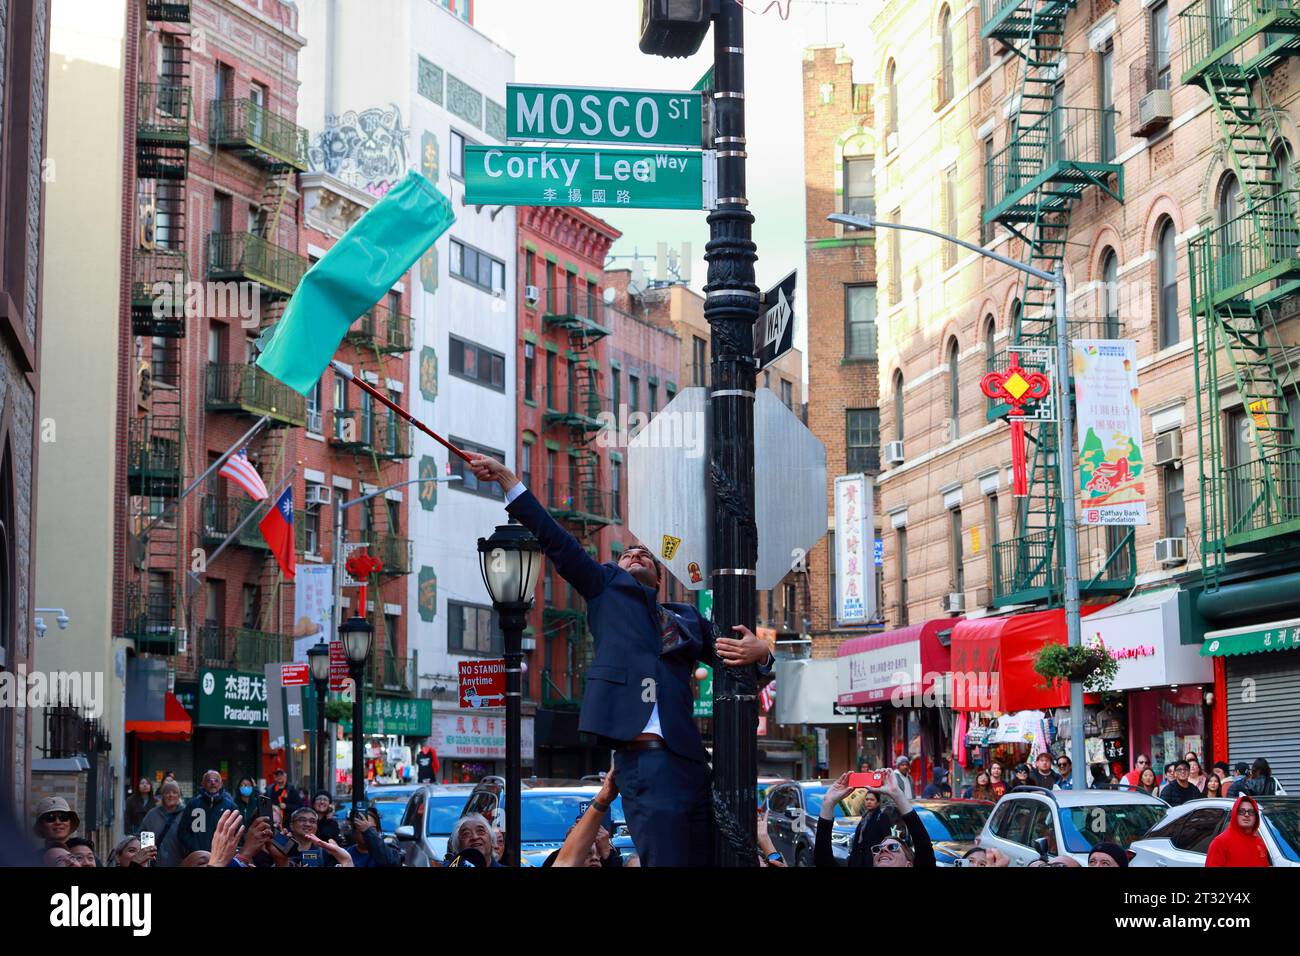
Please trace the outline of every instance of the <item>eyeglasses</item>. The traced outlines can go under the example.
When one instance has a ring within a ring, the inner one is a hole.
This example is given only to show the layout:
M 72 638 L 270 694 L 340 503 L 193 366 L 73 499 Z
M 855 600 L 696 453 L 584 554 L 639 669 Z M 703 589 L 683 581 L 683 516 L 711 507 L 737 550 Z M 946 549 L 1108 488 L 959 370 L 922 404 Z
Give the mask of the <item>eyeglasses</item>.
M 890 840 L 871 847 L 871 852 L 873 856 L 877 856 L 884 852 L 900 853 L 903 849 L 902 844 L 894 840 Z
M 1239 816 L 1247 815 L 1253 817 L 1258 815 L 1255 810 L 1247 806 L 1244 806 L 1238 809 L 1237 814 Z
M 1148 765 L 1149 761 L 1144 758 L 1139 758 L 1137 762 L 1137 766 L 1144 766 Z
M 42 817 L 43 822 L 49 823 L 54 822 L 71 822 L 72 818 L 71 813 L 54 811 L 46 814 Z

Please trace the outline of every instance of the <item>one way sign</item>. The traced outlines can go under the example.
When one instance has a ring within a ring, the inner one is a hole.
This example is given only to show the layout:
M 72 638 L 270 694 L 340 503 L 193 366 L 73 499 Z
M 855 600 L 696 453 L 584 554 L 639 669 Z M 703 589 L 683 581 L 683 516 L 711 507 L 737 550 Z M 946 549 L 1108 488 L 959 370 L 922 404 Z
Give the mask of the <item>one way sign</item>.
M 760 370 L 770 365 L 792 348 L 794 331 L 794 303 L 797 273 L 795 269 L 777 285 L 764 294 L 763 307 L 755 332 L 756 355 Z

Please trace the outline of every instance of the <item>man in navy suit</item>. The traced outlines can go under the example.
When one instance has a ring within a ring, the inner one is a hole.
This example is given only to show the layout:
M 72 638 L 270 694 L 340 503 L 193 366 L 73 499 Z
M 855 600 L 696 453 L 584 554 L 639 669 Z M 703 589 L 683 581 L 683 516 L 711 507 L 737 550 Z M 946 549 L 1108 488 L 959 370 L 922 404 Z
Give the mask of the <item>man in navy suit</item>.
M 744 626 L 735 627 L 741 638 L 714 638 L 712 624 L 689 604 L 665 604 L 657 601 L 663 570 L 649 550 L 637 544 L 623 551 L 617 563 L 597 563 L 574 537 L 557 525 L 545 508 L 501 462 L 476 454 L 470 466 L 479 481 L 497 481 L 505 491 L 507 512 L 535 535 L 557 570 L 587 601 L 588 622 L 595 639 L 595 660 L 588 670 L 579 728 L 615 750 L 614 767 L 630 834 L 644 866 L 708 866 L 712 857 L 712 820 L 708 756 L 693 719 L 692 675 L 699 660 L 716 667 L 761 665 L 766 673 L 773 663 L 767 645 Z

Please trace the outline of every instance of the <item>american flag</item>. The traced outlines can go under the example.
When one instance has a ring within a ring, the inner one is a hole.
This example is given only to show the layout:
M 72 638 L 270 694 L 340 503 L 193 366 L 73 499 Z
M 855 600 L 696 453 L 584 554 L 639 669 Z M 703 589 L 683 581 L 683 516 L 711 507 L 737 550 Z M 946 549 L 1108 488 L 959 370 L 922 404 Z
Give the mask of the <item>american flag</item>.
M 776 686 L 776 681 L 774 680 L 764 686 L 760 692 L 760 699 L 763 713 L 770 712 L 775 702 Z
M 269 497 L 269 493 L 257 470 L 247 458 L 247 448 L 243 448 L 237 453 L 231 456 L 219 470 L 218 474 L 235 482 L 255 501 L 261 501 Z

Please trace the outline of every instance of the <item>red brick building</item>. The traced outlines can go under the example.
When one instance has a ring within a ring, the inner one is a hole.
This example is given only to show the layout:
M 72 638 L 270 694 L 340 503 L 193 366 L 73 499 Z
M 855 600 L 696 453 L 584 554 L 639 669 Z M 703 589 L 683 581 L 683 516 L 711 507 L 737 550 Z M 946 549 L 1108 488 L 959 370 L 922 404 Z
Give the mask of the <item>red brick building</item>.
M 604 413 L 611 409 L 607 347 L 615 312 L 605 304 L 604 260 L 620 231 L 580 208 L 520 207 L 518 211 L 518 260 L 519 264 L 518 458 L 520 477 L 557 520 L 579 538 L 597 560 L 608 560 L 622 519 L 620 462 L 598 438 Z M 527 637 L 527 696 L 539 704 L 535 723 L 536 773 L 540 776 L 579 775 L 601 769 L 596 755 L 579 742 L 576 729 L 586 670 L 594 652 L 583 600 L 546 562 Z
M 292 487 L 298 566 L 332 560 L 334 510 L 340 502 L 403 479 L 411 452 L 409 429 L 364 400 L 357 389 L 327 375 L 307 399 L 253 367 L 258 336 L 275 322 L 308 267 L 374 200 L 324 176 L 301 177 L 307 168 L 307 132 L 296 124 L 297 58 L 302 46 L 295 5 L 277 0 L 196 0 L 192 3 L 132 1 L 128 34 L 128 130 L 124 263 L 127 275 L 121 359 L 119 501 L 116 535 L 120 595 L 115 632 L 131 640 L 146 669 L 167 669 L 169 689 L 188 710 L 189 728 L 179 710 L 169 708 L 169 727 L 136 730 L 129 779 L 170 766 L 186 789 L 206 768 L 217 767 L 233 786 L 239 776 L 264 777 L 285 752 L 269 750 L 264 725 L 202 721 L 195 705 L 201 687 L 226 674 L 261 675 L 265 664 L 293 658 L 294 594 L 256 525 L 284 487 Z M 410 564 L 406 497 L 396 491 L 353 510 L 345 522 L 352 540 L 366 539 L 384 564 L 368 614 L 376 625 L 370 680 L 378 692 L 414 693 L 415 669 L 405 652 L 406 575 Z M 411 338 L 407 287 L 401 286 L 357 323 L 338 353 L 340 361 L 397 397 L 405 391 Z M 271 494 L 258 507 L 236 484 L 214 474 L 186 495 L 186 489 L 263 415 L 270 421 L 247 445 L 248 455 Z M 307 769 L 295 756 L 294 777 Z

